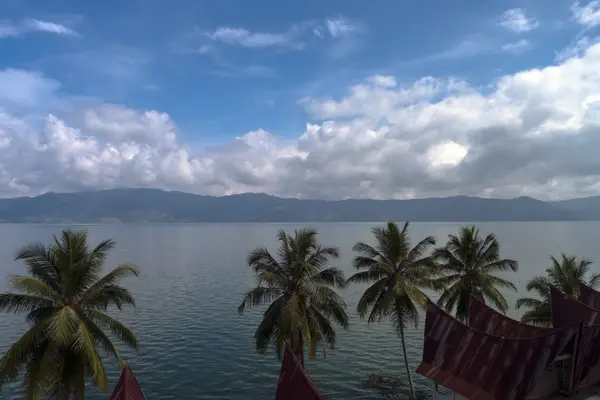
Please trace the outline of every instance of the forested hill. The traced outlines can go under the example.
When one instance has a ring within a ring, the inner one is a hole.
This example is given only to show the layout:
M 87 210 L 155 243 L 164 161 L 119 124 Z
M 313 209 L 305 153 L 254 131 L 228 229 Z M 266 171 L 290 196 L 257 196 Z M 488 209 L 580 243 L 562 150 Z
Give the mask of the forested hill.
M 178 192 L 170 192 L 154 189 L 114 189 L 73 193 L 48 193 L 35 197 L 0 199 L 0 222 L 121 222 L 125 223 L 138 222 L 292 222 L 393 221 L 549 221 L 572 220 L 600 220 L 600 197 L 594 197 L 557 202 L 546 202 L 527 197 L 511 199 L 488 199 L 463 196 L 407 200 L 343 200 L 339 201 L 307 200 L 280 198 L 263 194 L 244 194 L 220 197 L 204 196 Z

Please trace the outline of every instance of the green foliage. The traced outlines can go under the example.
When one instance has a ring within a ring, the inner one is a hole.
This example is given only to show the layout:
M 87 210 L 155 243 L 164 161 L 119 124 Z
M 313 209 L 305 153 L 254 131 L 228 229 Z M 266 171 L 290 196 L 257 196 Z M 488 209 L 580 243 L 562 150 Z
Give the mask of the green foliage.
M 437 287 L 433 278 L 437 275 L 437 269 L 434 260 L 431 256 L 426 256 L 427 251 L 435 244 L 435 239 L 428 236 L 413 247 L 408 232 L 409 223 L 407 221 L 401 231 L 394 222 L 388 222 L 385 228 L 378 227 L 371 229 L 376 241 L 374 245 L 361 242 L 357 243 L 352 249 L 359 254 L 354 259 L 354 267 L 359 271 L 348 279 L 347 283 L 370 283 L 358 302 L 357 311 L 361 318 L 367 318 L 369 323 L 378 322 L 385 318 L 390 318 L 402 341 L 405 361 L 412 398 L 416 397 L 411 378 L 406 352 L 404 333 L 406 322 L 412 322 L 416 327 L 418 323 L 418 313 L 417 306 L 425 308 L 429 299 L 422 290 Z
M 507 301 L 497 288 L 516 290 L 515 286 L 509 281 L 493 275 L 495 272 L 518 271 L 518 264 L 515 260 L 507 259 L 500 259 L 500 246 L 494 235 L 490 234 L 483 238 L 479 235 L 479 230 L 474 226 L 461 228 L 457 236 L 452 234 L 448 235 L 448 240 L 445 247 L 434 250 L 434 257 L 444 275 L 436 280 L 439 286 L 444 288 L 438 303 L 450 313 L 454 312 L 458 320 L 467 321 L 471 296 L 490 303 L 503 313 L 507 313 L 508 307 Z
M 540 326 L 551 326 L 550 286 L 553 286 L 562 292 L 575 298 L 579 297 L 579 285 L 582 283 L 591 287 L 597 287 L 600 283 L 600 274 L 596 273 L 590 274 L 590 266 L 593 262 L 583 259 L 577 259 L 577 257 L 561 254 L 560 260 L 552 256 L 551 258 L 551 264 L 546 270 L 546 276 L 536 276 L 529 281 L 526 288 L 529 292 L 535 293 L 538 297 L 524 297 L 517 300 L 516 307 L 518 309 L 524 308 L 526 310 L 521 319 L 524 322 Z
M 325 246 L 317 244 L 317 231 L 309 229 L 296 230 L 292 236 L 280 230 L 277 236 L 280 246 L 276 256 L 272 256 L 266 248 L 258 247 L 249 254 L 247 262 L 257 276 L 257 287 L 246 293 L 238 311 L 242 314 L 246 308 L 269 304 L 255 333 L 256 349 L 263 354 L 271 342 L 281 358 L 286 341 L 297 352 L 302 354 L 305 344 L 310 358 L 316 358 L 317 349 L 320 345 L 325 357 L 325 344 L 334 349 L 336 341 L 336 332 L 331 320 L 341 325 L 344 329 L 348 329 L 348 316 L 346 312 L 346 304 L 333 288 L 345 286 L 344 274 L 339 268 L 328 265 L 330 261 L 339 257 L 338 248 Z
M 88 245 L 86 232 L 65 230 L 59 238 L 55 236 L 52 245 L 30 244 L 19 251 L 16 260 L 24 260 L 28 276 L 11 276 L 8 281 L 15 293 L 0 293 L 0 311 L 25 314 L 31 328 L 12 345 L 0 360 L 0 391 L 5 383 L 23 374 L 23 387 L 27 399 L 41 399 L 48 395 L 53 398 L 68 399 L 71 395 L 83 400 L 85 380 L 89 378 L 95 386 L 104 391 L 108 391 L 106 370 L 97 349 L 101 348 L 114 357 L 121 366 L 123 362 L 115 346 L 107 335 L 111 334 L 127 345 L 137 350 L 138 342 L 133 333 L 125 326 L 104 312 L 111 306 L 121 309 L 125 305 L 135 305 L 135 301 L 130 292 L 119 284 L 124 277 L 139 275 L 134 265 L 121 265 L 106 275 L 101 276 L 104 261 L 115 243 L 111 240 L 102 241 L 92 249 Z
M 409 398 L 412 394 L 410 392 L 410 388 L 407 388 L 406 382 L 402 378 L 396 377 L 389 377 L 374 373 L 372 373 L 367 375 L 361 386 L 364 388 L 374 390 L 380 398 L 387 399 L 401 400 Z M 416 390 L 415 395 L 415 400 L 425 400 L 427 397 L 425 393 L 421 390 Z

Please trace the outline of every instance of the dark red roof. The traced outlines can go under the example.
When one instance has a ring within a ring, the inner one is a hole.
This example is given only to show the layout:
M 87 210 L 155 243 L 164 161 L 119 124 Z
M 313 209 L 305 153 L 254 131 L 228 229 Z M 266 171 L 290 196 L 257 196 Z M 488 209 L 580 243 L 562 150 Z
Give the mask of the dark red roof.
M 474 329 L 478 330 L 485 333 L 497 336 L 504 336 L 512 338 L 521 338 L 523 339 L 546 335 L 556 329 L 550 328 L 532 326 L 512 319 L 497 311 L 488 306 L 480 300 L 475 298 L 471 298 L 469 310 L 469 326 Z
M 575 299 L 569 297 L 553 287 L 550 287 L 550 295 L 552 315 L 552 323 L 554 327 L 561 328 L 578 324 L 583 324 L 583 326 L 592 326 L 600 324 L 600 310 L 595 309 Z
M 583 303 L 587 305 L 596 309 L 600 309 L 600 292 L 597 291 L 586 285 L 580 284 L 579 289 L 579 300 Z
M 582 326 L 575 357 L 576 363 L 574 381 L 575 389 L 584 380 L 592 369 L 600 360 L 600 310 L 595 309 L 579 301 L 569 297 L 551 286 L 551 301 L 553 325 L 558 327 L 576 324 Z
M 459 394 L 473 400 L 519 400 L 525 398 L 554 359 L 573 338 L 577 332 L 577 327 L 572 327 L 547 333 L 546 335 L 525 339 L 501 337 L 484 333 L 469 327 L 449 315 L 431 302 L 427 308 L 424 336 L 423 359 L 417 369 L 418 373 Z
M 142 390 L 137 381 L 133 373 L 129 367 L 126 364 L 122 371 L 120 377 L 109 399 L 110 400 L 146 400 Z
M 321 400 L 323 399 L 300 361 L 287 346 L 286 347 L 282 361 L 276 395 L 276 400 Z

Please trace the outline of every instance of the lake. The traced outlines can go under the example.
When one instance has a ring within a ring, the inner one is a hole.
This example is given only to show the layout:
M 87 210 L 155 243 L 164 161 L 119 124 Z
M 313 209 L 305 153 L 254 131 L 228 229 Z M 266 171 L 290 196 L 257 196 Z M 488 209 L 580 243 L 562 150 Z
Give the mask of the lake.
M 88 230 L 91 244 L 106 238 L 113 238 L 118 244 L 107 261 L 106 267 L 111 269 L 119 263 L 136 263 L 140 268 L 141 278 L 126 281 L 137 299 L 138 307 L 116 315 L 134 330 L 141 343 L 139 354 L 123 348 L 121 353 L 131 367 L 149 399 L 273 399 L 279 370 L 279 363 L 273 351 L 262 356 L 255 352 L 253 334 L 261 315 L 257 310 L 240 316 L 237 312 L 243 293 L 254 285 L 254 276 L 245 263 L 247 252 L 262 244 L 274 251 L 277 247 L 275 236 L 278 229 L 289 230 L 309 226 L 318 229 L 320 242 L 340 247 L 341 257 L 337 263 L 349 276 L 352 272 L 352 246 L 358 241 L 372 242 L 370 228 L 376 224 L 352 223 L 310 224 L 204 224 L 182 225 L 116 225 L 70 226 Z M 335 350 L 328 350 L 326 359 L 307 360 L 307 367 L 316 385 L 327 399 L 361 399 L 378 398 L 371 392 L 358 385 L 367 373 L 380 371 L 386 375 L 401 375 L 403 371 L 401 344 L 389 322 L 371 326 L 356 317 L 355 306 L 365 286 L 354 285 L 340 292 L 348 303 L 351 322 L 349 331 L 338 330 L 338 343 Z M 502 257 L 518 259 L 521 271 L 507 275 L 523 293 L 527 279 L 543 272 L 549 263 L 549 256 L 564 252 L 600 261 L 600 222 L 567 222 L 477 223 L 483 234 L 494 232 L 500 241 Z M 46 243 L 64 227 L 57 225 L 6 225 L 0 225 L 0 292 L 6 289 L 5 275 L 24 273 L 23 264 L 13 261 L 16 251 L 24 244 L 39 241 Z M 439 244 L 444 244 L 448 233 L 456 232 L 463 223 L 413 223 L 409 229 L 414 243 L 428 235 L 436 236 Z M 0 313 L 0 354 L 26 330 L 24 317 Z M 421 358 L 422 331 L 410 328 L 407 337 L 408 352 L 413 368 Z M 8 386 L 2 398 L 11 400 L 22 399 L 17 382 Z M 114 387 L 119 372 L 113 360 L 105 359 L 111 377 L 110 388 Z M 109 395 L 90 390 L 87 399 L 106 399 Z M 519 294 L 506 292 L 507 299 L 512 306 Z M 422 387 L 428 384 L 415 375 L 416 383 Z M 511 310 L 513 317 L 519 312 Z

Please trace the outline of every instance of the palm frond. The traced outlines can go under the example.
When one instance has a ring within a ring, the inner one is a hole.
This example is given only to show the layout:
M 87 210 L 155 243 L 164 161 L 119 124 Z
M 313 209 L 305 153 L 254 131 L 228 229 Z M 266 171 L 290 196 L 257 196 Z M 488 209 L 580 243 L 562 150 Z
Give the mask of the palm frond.
M 346 286 L 346 281 L 342 270 L 336 267 L 331 267 L 321 271 L 317 273 L 311 277 L 311 281 L 315 283 L 321 284 L 325 284 L 342 288 Z
M 45 283 L 42 281 L 32 277 L 24 276 L 12 275 L 8 278 L 10 286 L 15 290 L 20 291 L 28 294 L 45 298 L 51 301 L 60 301 L 62 296 Z
M 282 291 L 278 288 L 274 287 L 263 287 L 259 286 L 251 290 L 246 293 L 242 302 L 238 308 L 238 311 L 241 315 L 247 307 L 255 307 L 262 304 L 270 303 L 277 298 L 282 295 Z
M 96 342 L 93 335 L 83 321 L 84 320 L 79 320 L 79 325 L 77 331 L 73 336 L 74 340 L 71 347 L 75 353 L 81 356 L 95 385 L 103 391 L 107 391 L 108 387 L 108 378 L 101 359 L 96 349 Z
M 280 337 L 279 332 L 279 323 L 282 311 L 286 301 L 286 299 L 282 296 L 273 301 L 264 313 L 261 321 L 255 333 L 256 348 L 259 353 L 264 353 L 269 343 L 272 341 L 276 344 L 285 339 Z M 281 355 L 278 351 L 278 355 L 281 356 Z
M 346 284 L 353 283 L 369 283 L 374 281 L 378 281 L 386 276 L 382 271 L 375 269 L 363 271 L 354 274 L 346 280 Z
M 528 308 L 534 309 L 544 306 L 544 302 L 538 299 L 527 297 L 522 297 L 517 300 L 515 304 L 515 309 Z
M 103 277 L 99 279 L 83 292 L 83 294 L 79 297 L 84 298 L 90 298 L 94 296 L 95 292 L 99 291 L 106 287 L 113 286 L 121 280 L 127 277 L 132 276 L 138 277 L 140 273 L 136 265 L 130 264 L 124 264 L 118 266 L 110 272 Z
M 86 297 L 80 300 L 79 305 L 82 307 L 96 309 L 105 310 L 110 306 L 116 306 L 120 311 L 124 305 L 128 305 L 135 306 L 136 304 L 135 299 L 129 290 L 117 285 L 108 285 L 86 294 Z
M 500 311 L 505 315 L 508 310 L 509 306 L 505 298 L 500 291 L 490 284 L 486 285 L 481 285 L 481 292 L 486 301 L 491 303 Z
M 37 351 L 42 344 L 46 339 L 46 331 L 48 327 L 48 323 L 40 323 L 32 327 L 15 342 L 6 352 L 0 360 L 0 390 L 5 383 L 17 377 L 20 372 L 32 354 Z
M 498 272 L 510 271 L 517 272 L 519 267 L 517 261 L 509 259 L 504 259 L 500 260 L 497 260 L 484 265 L 479 266 L 478 269 L 480 271 L 487 274 L 491 273 Z
M 60 346 L 69 346 L 72 342 L 74 336 L 80 324 L 80 319 L 76 311 L 70 306 L 64 306 L 50 318 L 49 322 L 48 331 L 49 339 L 54 343 Z
M 98 343 L 105 350 L 107 354 L 113 355 L 117 361 L 120 368 L 122 368 L 124 364 L 119 353 L 117 349 L 108 336 L 104 333 L 102 329 L 95 324 L 92 320 L 86 317 L 83 312 L 81 316 L 85 326 L 89 331 L 96 343 Z
M 104 313 L 96 310 L 83 310 L 83 315 L 101 327 L 109 330 L 114 336 L 127 345 L 133 348 L 137 351 L 139 351 L 139 342 L 131 330 L 120 322 Z
M 30 312 L 36 309 L 46 307 L 52 307 L 53 303 L 49 300 L 45 298 L 37 296 L 25 294 L 5 293 L 0 293 L 0 311 L 4 311 L 8 313 L 19 313 Z
M 389 279 L 385 277 L 374 283 L 368 288 L 364 292 L 359 301 L 357 305 L 357 312 L 361 318 L 365 317 L 373 307 L 373 306 L 381 295 L 385 293 Z M 375 310 L 377 312 L 381 310 Z
M 59 269 L 56 263 L 56 259 L 54 253 L 48 248 L 41 244 L 31 244 L 19 250 L 14 261 L 23 260 L 30 274 L 35 278 L 40 280 L 57 292 L 61 291 L 63 284 Z

